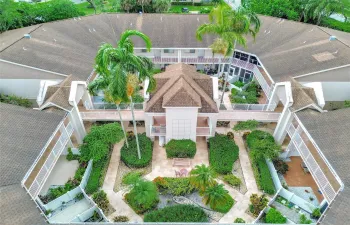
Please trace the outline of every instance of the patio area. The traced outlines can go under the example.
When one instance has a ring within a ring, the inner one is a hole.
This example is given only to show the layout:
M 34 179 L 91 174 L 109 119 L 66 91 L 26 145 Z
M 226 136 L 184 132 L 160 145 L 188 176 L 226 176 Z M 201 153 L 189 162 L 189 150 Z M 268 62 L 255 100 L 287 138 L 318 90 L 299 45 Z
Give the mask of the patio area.
M 164 147 L 159 146 L 159 141 L 157 137 L 155 140 L 153 146 L 152 172 L 144 177 L 150 181 L 159 176 L 166 177 L 175 177 L 175 170 L 178 171 L 182 169 L 189 171 L 197 165 L 202 164 L 209 165 L 208 152 L 207 145 L 205 137 L 197 137 L 196 145 L 197 147 L 197 151 L 195 157 L 192 159 L 190 159 L 191 165 L 189 166 L 173 166 L 173 159 L 168 159 L 166 155 L 166 151 Z
M 84 198 L 84 199 L 79 201 L 72 205 L 68 207 L 67 207 L 60 212 L 55 215 L 49 219 L 50 223 L 59 222 L 67 223 L 72 221 L 76 216 L 84 212 L 90 208 L 93 207 L 89 201 Z
M 52 185 L 59 185 L 57 186 L 63 185 L 70 179 L 68 178 L 73 178 L 77 169 L 79 166 L 79 162 L 76 160 L 69 161 L 67 160 L 65 155 L 61 155 L 63 156 L 60 156 L 55 165 L 44 185 L 40 193 L 41 195 L 45 195 L 49 189 Z
M 291 161 L 287 163 L 289 167 L 289 171 L 284 175 L 284 178 L 286 182 L 289 187 L 309 187 L 312 189 L 313 193 L 317 198 L 318 202 L 322 202 L 323 198 L 324 198 L 322 194 L 318 191 L 319 189 L 311 174 L 307 172 L 305 172 L 301 165 L 302 165 L 303 161 L 301 157 L 297 156 L 293 156 L 289 158 L 291 159 Z M 304 196 L 299 196 L 300 197 L 304 198 L 302 197 Z

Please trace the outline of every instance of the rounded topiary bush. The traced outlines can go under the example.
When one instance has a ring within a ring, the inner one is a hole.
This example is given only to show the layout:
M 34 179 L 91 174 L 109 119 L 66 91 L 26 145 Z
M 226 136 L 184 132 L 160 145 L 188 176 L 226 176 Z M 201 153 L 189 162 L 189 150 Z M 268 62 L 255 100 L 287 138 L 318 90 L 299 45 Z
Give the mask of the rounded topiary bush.
M 136 139 L 136 136 L 132 137 L 129 141 L 129 147 L 126 146 L 126 142 L 124 145 L 121 149 L 121 159 L 124 163 L 130 167 L 134 167 L 139 168 L 145 167 L 149 165 L 152 159 L 153 145 L 153 144 L 150 138 L 148 138 L 144 133 L 142 134 L 138 134 L 138 137 L 141 155 L 141 159 L 138 158 Z
M 166 149 L 167 158 L 192 158 L 195 156 L 196 152 L 196 143 L 193 141 L 189 139 L 177 140 L 172 139 L 167 143 L 165 147 Z
M 165 208 L 150 212 L 150 213 L 145 214 L 144 218 L 144 222 L 203 222 L 208 222 L 208 218 L 204 211 L 201 208 L 190 205 L 176 205 L 172 206 L 166 207 Z

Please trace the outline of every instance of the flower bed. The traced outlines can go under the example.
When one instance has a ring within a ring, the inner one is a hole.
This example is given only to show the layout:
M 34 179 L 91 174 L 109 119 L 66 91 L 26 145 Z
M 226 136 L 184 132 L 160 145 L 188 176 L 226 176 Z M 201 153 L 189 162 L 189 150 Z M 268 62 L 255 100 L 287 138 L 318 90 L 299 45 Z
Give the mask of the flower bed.
M 174 205 L 176 206 L 171 206 L 161 209 L 145 214 L 144 221 L 145 222 L 208 222 L 208 218 L 204 211 L 201 208 L 189 205 Z
M 189 194 L 195 191 L 195 188 L 190 184 L 190 180 L 189 177 L 182 178 L 158 177 L 153 180 L 154 184 L 155 183 L 159 190 L 172 195 L 176 196 Z
M 121 149 L 121 159 L 127 166 L 131 167 L 140 168 L 148 166 L 152 160 L 153 144 L 150 138 L 147 137 L 146 134 L 138 134 L 138 137 L 141 155 L 141 159 L 138 158 L 137 149 L 136 137 L 131 137 L 129 141 L 129 146 L 128 148 L 125 143 Z
M 209 159 L 210 165 L 217 173 L 224 174 L 231 173 L 233 165 L 233 164 L 238 158 L 238 154 L 239 150 L 237 145 L 235 144 L 234 140 L 231 140 L 228 136 L 219 134 L 215 134 L 217 135 L 214 137 L 209 138 Z
M 165 147 L 167 155 L 167 158 L 192 158 L 195 156 L 196 152 L 196 143 L 193 141 L 189 139 L 177 140 L 172 139 L 167 143 Z

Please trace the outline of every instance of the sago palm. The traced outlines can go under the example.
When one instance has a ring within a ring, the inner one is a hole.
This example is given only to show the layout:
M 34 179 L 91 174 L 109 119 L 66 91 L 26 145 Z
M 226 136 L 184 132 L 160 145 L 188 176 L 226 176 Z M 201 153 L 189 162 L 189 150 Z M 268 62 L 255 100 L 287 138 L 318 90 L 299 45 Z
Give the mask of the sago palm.
M 98 51 L 95 60 L 95 69 L 98 74 L 98 78 L 88 85 L 89 90 L 91 93 L 95 93 L 99 90 L 101 90 L 108 95 L 108 100 L 116 104 L 120 117 L 121 123 L 122 121 L 119 104 L 122 102 L 128 102 L 132 99 L 128 91 L 128 78 L 129 74 L 136 74 L 139 82 L 149 79 L 149 85 L 147 91 L 152 91 L 155 86 L 155 80 L 152 75 L 151 71 L 153 66 L 152 62 L 148 58 L 134 55 L 134 46 L 130 38 L 132 36 L 138 36 L 145 42 L 147 51 L 149 51 L 152 45 L 149 37 L 139 31 L 131 30 L 127 30 L 121 34 L 120 40 L 117 42 L 117 46 L 115 47 L 107 43 L 103 44 Z M 133 115 L 134 130 L 137 143 L 138 158 L 141 159 L 141 155 L 137 135 L 136 124 Z M 133 113 L 133 103 L 131 102 L 132 115 Z
M 218 207 L 219 206 L 225 205 L 228 200 L 228 191 L 224 188 L 223 184 L 216 184 L 216 185 L 206 188 L 203 194 L 203 200 L 205 204 L 210 206 L 210 208 L 214 209 Z
M 244 8 L 239 8 L 236 10 L 232 10 L 228 5 L 221 2 L 218 6 L 213 9 L 212 10 L 209 15 L 209 22 L 201 25 L 197 28 L 196 35 L 197 40 L 202 41 L 203 35 L 206 34 L 211 34 L 219 36 L 211 46 L 214 53 L 221 53 L 225 57 L 230 56 L 234 51 L 236 44 L 239 44 L 245 47 L 246 45 L 246 40 L 245 36 L 249 34 L 255 38 L 260 28 L 260 21 L 257 15 L 249 11 Z M 224 78 L 224 86 L 223 93 L 221 97 L 221 102 L 223 101 L 224 91 L 226 87 L 227 79 L 228 78 Z M 222 45 L 221 49 L 217 47 Z M 226 42 L 226 44 L 222 44 L 222 42 Z
M 196 165 L 194 169 L 190 171 L 190 181 L 191 185 L 199 190 L 201 194 L 203 193 L 206 188 L 215 184 L 216 183 L 215 179 L 217 175 L 216 174 L 214 170 L 210 167 L 203 164 L 201 165 Z

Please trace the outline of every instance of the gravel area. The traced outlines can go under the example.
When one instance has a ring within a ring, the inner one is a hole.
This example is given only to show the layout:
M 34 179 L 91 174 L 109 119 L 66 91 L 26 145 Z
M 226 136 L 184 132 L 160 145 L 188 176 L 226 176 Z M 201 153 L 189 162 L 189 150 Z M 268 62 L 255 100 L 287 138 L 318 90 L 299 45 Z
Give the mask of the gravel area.
M 139 171 L 143 173 L 145 175 L 151 172 L 152 170 L 152 163 L 146 167 L 142 168 L 131 168 L 127 166 L 126 166 L 124 162 L 120 161 L 117 174 L 116 173 L 116 178 L 114 186 L 114 192 L 118 192 L 119 191 L 127 188 L 127 186 L 122 184 L 122 180 L 123 176 L 132 171 Z

